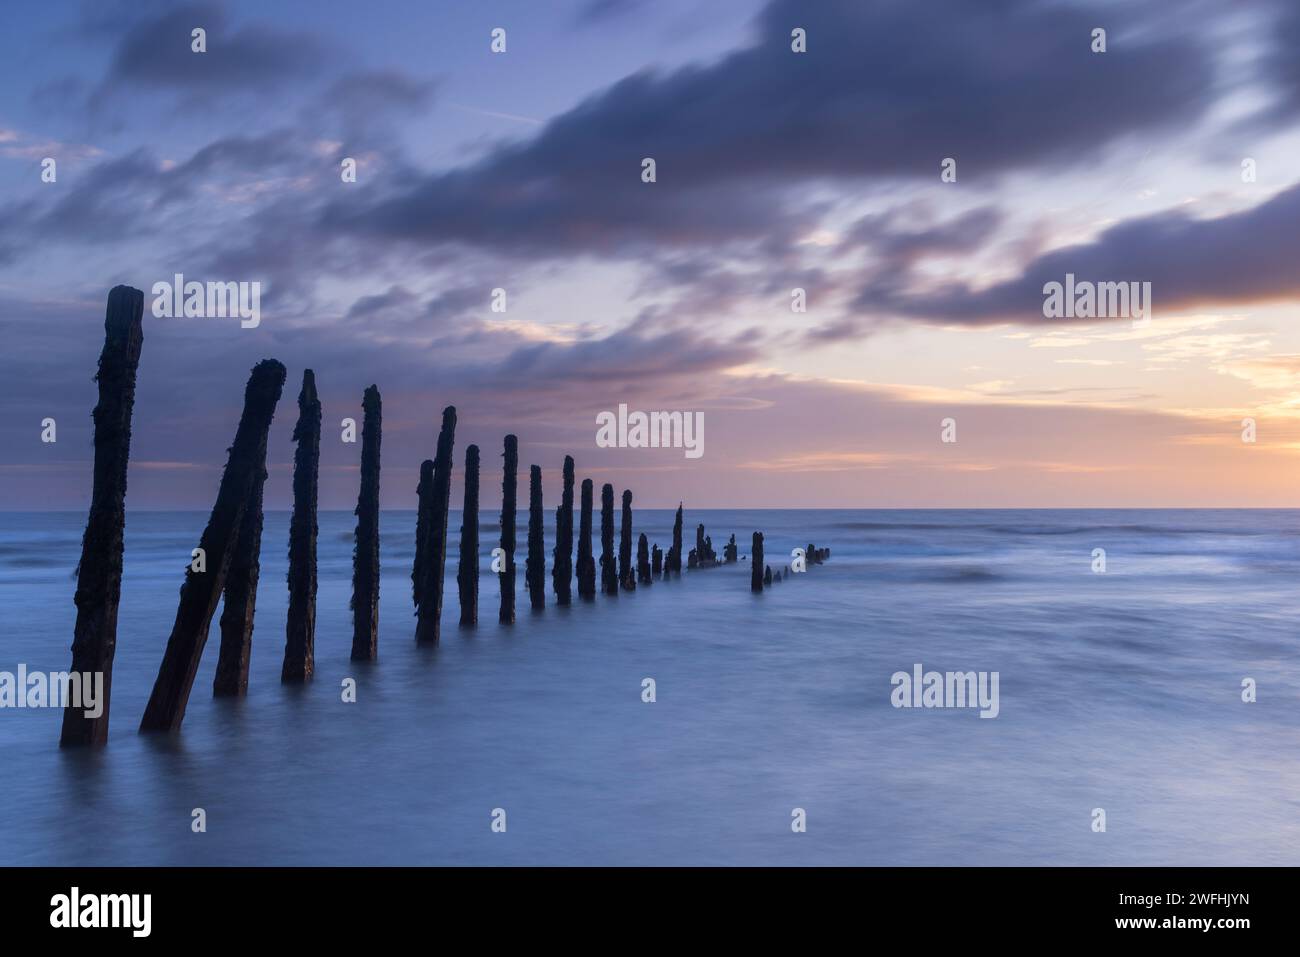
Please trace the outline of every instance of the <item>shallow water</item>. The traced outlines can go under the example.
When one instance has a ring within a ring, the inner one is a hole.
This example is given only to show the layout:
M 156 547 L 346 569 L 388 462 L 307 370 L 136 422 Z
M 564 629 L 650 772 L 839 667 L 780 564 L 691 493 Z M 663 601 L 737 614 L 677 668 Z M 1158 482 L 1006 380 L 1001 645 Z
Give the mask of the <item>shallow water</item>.
M 59 752 L 56 709 L 0 710 L 0 864 L 1300 864 L 1299 667 L 1300 512 L 1285 510 L 770 510 L 686 512 L 688 547 L 703 520 L 718 550 L 732 531 L 747 555 L 751 530 L 765 531 L 769 563 L 810 541 L 833 549 L 831 561 L 753 596 L 746 565 L 704 570 L 608 599 L 531 613 L 522 579 L 527 516 L 520 515 L 516 625 L 496 624 L 497 580 L 487 569 L 496 530 L 485 523 L 479 628 L 457 628 L 455 513 L 452 517 L 442 643 L 435 649 L 414 646 L 410 586 L 414 513 L 383 513 L 380 661 L 350 663 L 351 513 L 321 514 L 316 681 L 304 688 L 281 688 L 288 513 L 267 514 L 249 696 L 238 703 L 209 697 L 219 638 L 215 622 L 181 735 L 170 738 L 135 733 L 173 620 L 184 568 L 206 513 L 129 513 L 110 744 L 98 754 Z M 72 597 L 84 514 L 0 514 L 0 670 L 66 670 L 75 612 Z M 1000 672 L 1000 715 L 987 721 L 972 709 L 893 709 L 890 676 L 919 662 L 928 670 Z M 673 512 L 638 510 L 635 529 L 667 549 Z M 358 703 L 341 702 L 340 681 L 357 678 Z M 790 832 L 794 807 L 807 810 L 807 834 Z M 1242 703 L 1241 679 L 1257 680 L 1259 701 Z M 492 809 L 506 809 L 507 833 L 490 831 Z M 1106 548 L 1107 573 L 1092 573 L 1092 549 Z M 641 702 L 642 678 L 656 679 L 657 702 Z M 191 811 L 206 810 L 207 833 L 191 832 Z M 1090 830 L 1095 807 L 1106 809 L 1107 833 Z

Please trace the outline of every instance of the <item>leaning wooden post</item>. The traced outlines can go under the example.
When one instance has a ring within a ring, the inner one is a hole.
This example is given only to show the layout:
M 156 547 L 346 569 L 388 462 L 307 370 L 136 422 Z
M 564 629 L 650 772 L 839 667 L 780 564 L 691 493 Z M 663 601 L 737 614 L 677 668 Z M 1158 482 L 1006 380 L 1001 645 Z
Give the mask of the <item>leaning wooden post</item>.
M 648 540 L 645 533 L 641 533 L 639 537 L 637 555 L 637 577 L 640 583 L 648 585 L 652 583 L 650 558 Z
M 213 697 L 242 696 L 246 694 L 258 587 L 260 575 L 260 547 L 263 528 L 263 500 L 266 471 L 267 439 L 264 435 L 258 449 L 252 489 L 240 523 L 240 527 L 227 572 L 223 598 L 223 609 L 219 624 L 221 638 L 218 661 L 213 682 Z
M 592 551 L 593 497 L 594 487 L 591 479 L 584 479 L 581 486 L 581 501 L 580 524 L 577 550 L 577 564 L 578 594 L 585 599 L 593 599 L 596 593 L 596 583 L 595 564 Z
M 681 575 L 683 508 L 680 502 L 675 517 L 672 538 L 672 544 L 668 553 L 665 566 L 665 573 L 671 572 Z
M 372 385 L 365 390 L 363 398 L 363 423 L 359 497 L 355 512 L 356 518 L 353 587 L 351 606 L 353 614 L 353 636 L 351 660 L 373 660 L 377 658 L 379 586 L 380 582 L 379 497 L 382 412 L 381 397 L 376 385 Z
M 467 447 L 465 461 L 465 484 L 457 581 L 458 580 L 460 604 L 460 625 L 477 625 L 479 525 L 479 447 L 472 444 Z
M 420 643 L 435 643 L 439 640 L 441 611 L 443 600 L 447 531 L 453 458 L 454 434 L 457 420 L 455 406 L 447 406 L 443 412 L 433 469 L 429 531 L 426 544 L 425 580 L 421 590 L 421 599 L 417 612 L 416 641 Z
M 563 487 L 561 505 L 557 511 L 556 530 L 556 542 L 554 552 L 553 575 L 553 585 L 556 595 L 557 604 L 568 605 L 571 600 L 572 561 L 573 539 L 573 511 L 574 461 L 571 456 L 566 456 L 563 465 Z
M 425 580 L 425 568 L 428 558 L 428 541 L 432 515 L 433 461 L 426 459 L 421 464 L 417 489 L 417 518 L 416 541 L 412 575 L 412 601 L 417 613 L 421 602 Z
M 515 566 L 514 557 L 516 541 L 517 477 L 518 460 L 517 436 L 506 435 L 504 442 L 503 502 L 500 521 L 500 546 L 504 553 L 503 570 L 499 573 L 500 591 L 500 604 L 499 619 L 501 623 L 513 623 L 515 619 Z
M 530 496 L 528 542 L 528 553 L 526 561 L 526 587 L 529 592 L 531 607 L 536 610 L 545 608 L 544 518 L 541 473 L 540 466 L 532 465 L 530 469 Z
M 314 672 L 314 636 L 317 577 L 316 549 L 318 532 L 317 515 L 321 409 L 312 370 L 304 370 L 302 390 L 298 399 L 299 418 L 292 436 L 297 445 L 293 478 L 294 503 L 290 528 L 288 581 L 289 596 L 285 647 L 281 683 L 298 683 L 310 679 Z
M 763 588 L 764 553 L 763 546 L 763 533 L 755 531 L 753 535 L 751 553 L 751 592 L 761 592 Z
M 182 586 L 176 618 L 153 689 L 140 726 L 140 731 L 174 731 L 180 728 L 215 609 L 222 591 L 231 554 L 253 487 L 260 448 L 263 444 L 285 381 L 286 368 L 276 360 L 263 360 L 253 370 L 246 388 L 243 411 L 210 518 L 200 540 L 200 553 L 191 563 Z
M 111 684 L 123 563 L 124 507 L 135 384 L 142 347 L 143 292 L 127 286 L 115 286 L 108 295 L 105 320 L 105 340 L 97 368 L 98 402 L 93 412 L 95 454 L 92 499 L 77 573 L 78 581 L 74 599 L 77 610 L 73 639 L 71 672 L 81 675 L 82 688 L 97 675 L 103 675 L 97 704 L 103 705 L 97 717 L 86 717 L 86 707 L 65 707 L 59 746 L 102 745 L 107 742 Z
M 624 490 L 622 497 L 622 509 L 619 552 L 619 584 L 625 590 L 634 590 L 636 586 L 635 570 L 632 561 L 632 502 L 633 496 L 630 490 Z
M 618 578 L 614 548 L 614 491 L 612 485 L 605 483 L 602 488 L 601 532 L 602 550 L 600 561 L 601 565 L 602 591 L 608 595 L 618 595 Z

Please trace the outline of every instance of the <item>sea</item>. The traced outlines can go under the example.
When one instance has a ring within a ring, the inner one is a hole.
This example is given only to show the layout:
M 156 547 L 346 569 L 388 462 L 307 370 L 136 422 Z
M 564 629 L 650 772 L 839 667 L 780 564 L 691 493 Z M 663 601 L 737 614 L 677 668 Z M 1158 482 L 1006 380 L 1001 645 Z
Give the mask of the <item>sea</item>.
M 733 533 L 744 561 L 689 572 L 617 595 L 558 607 L 548 585 L 545 610 L 531 610 L 523 577 L 528 516 L 519 514 L 516 623 L 497 623 L 498 577 L 489 570 L 499 516 L 483 512 L 479 626 L 459 628 L 456 583 L 458 513 L 451 514 L 441 643 L 416 646 L 410 581 L 415 539 L 414 512 L 383 512 L 379 659 L 350 662 L 353 514 L 321 513 L 314 681 L 300 688 L 280 685 L 286 611 L 288 513 L 267 513 L 248 696 L 213 700 L 218 611 L 180 733 L 141 735 L 136 731 L 174 618 L 180 584 L 207 514 L 129 511 L 108 746 L 62 752 L 58 709 L 0 709 L 0 865 L 1300 865 L 1300 510 L 686 510 L 686 547 L 702 522 L 718 553 Z M 0 672 L 68 670 L 83 513 L 0 513 Z M 922 671 L 998 673 L 997 717 L 970 707 L 895 707 L 895 675 Z M 752 594 L 748 555 L 753 531 L 764 532 L 766 562 L 783 573 L 797 547 L 830 548 L 830 559 Z M 637 510 L 634 529 L 667 550 L 673 512 Z

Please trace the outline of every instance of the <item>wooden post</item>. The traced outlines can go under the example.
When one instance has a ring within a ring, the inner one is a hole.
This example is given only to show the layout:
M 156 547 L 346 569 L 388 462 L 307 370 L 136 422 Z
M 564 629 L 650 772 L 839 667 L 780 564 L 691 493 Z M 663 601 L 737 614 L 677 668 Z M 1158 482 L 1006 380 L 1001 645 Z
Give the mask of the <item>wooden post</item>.
M 205 560 L 203 571 L 196 571 L 197 559 L 191 562 L 182 587 L 175 621 L 140 727 L 140 731 L 176 731 L 180 728 L 215 609 L 223 588 L 228 566 L 244 512 L 252 492 L 260 449 L 263 445 L 285 381 L 285 367 L 276 360 L 263 360 L 253 370 L 246 388 L 243 411 L 210 518 L 199 543 Z
M 660 577 L 663 569 L 663 553 L 659 546 L 655 544 L 652 550 L 652 573 L 654 577 Z
M 143 292 L 121 284 L 109 291 L 105 319 L 105 339 L 97 370 L 98 401 L 93 413 L 95 457 L 92 498 L 77 571 L 76 606 L 71 672 L 80 674 L 83 683 L 101 673 L 100 714 L 93 718 L 85 716 L 85 708 L 65 706 L 59 746 L 104 745 L 108 736 L 110 694 L 123 562 L 124 508 L 135 385 L 142 346 Z
M 297 445 L 293 478 L 294 503 L 290 528 L 288 581 L 289 595 L 285 650 L 281 677 L 282 683 L 299 683 L 312 678 L 314 670 L 314 635 L 317 582 L 316 546 L 318 533 L 317 514 L 321 407 L 317 394 L 312 369 L 304 370 L 302 390 L 298 399 L 299 418 L 292 436 Z
M 762 533 L 755 531 L 752 538 L 751 561 L 751 592 L 762 592 L 763 586 L 764 550 Z
M 683 508 L 680 502 L 675 517 L 671 546 L 667 556 L 665 567 L 665 573 L 671 572 L 681 575 Z
M 417 489 L 417 518 L 416 543 L 412 575 L 412 599 L 417 615 L 421 601 L 426 578 L 425 568 L 428 560 L 428 542 L 432 516 L 433 461 L 426 459 L 421 464 Z
M 499 622 L 508 624 L 515 622 L 515 565 L 514 558 L 516 538 L 517 478 L 518 459 L 517 436 L 506 435 L 504 442 L 503 502 L 500 523 L 500 546 L 504 552 L 503 571 L 499 573 L 500 591 Z
M 431 507 L 426 561 L 424 567 L 424 582 L 417 614 L 416 642 L 434 644 L 439 640 L 441 611 L 443 600 L 447 531 L 455 428 L 457 419 L 455 406 L 448 406 L 443 411 L 433 468 L 430 502 Z
M 381 397 L 376 385 L 372 385 L 364 391 L 360 487 L 355 513 L 356 517 L 353 587 L 351 606 L 353 614 L 353 636 L 351 660 L 375 660 L 377 656 L 379 587 L 380 583 L 379 499 L 382 414 Z
M 641 533 L 638 542 L 637 577 L 639 582 L 647 585 L 652 584 L 651 569 L 648 540 L 645 533 Z
M 457 577 L 459 589 L 460 607 L 460 624 L 474 626 L 477 622 L 478 582 L 479 572 L 478 558 L 479 542 L 479 482 L 480 460 L 478 445 L 467 446 L 465 462 L 465 482 L 458 573 Z
M 531 606 L 534 610 L 542 610 L 545 606 L 544 518 L 541 476 L 540 466 L 532 465 L 530 469 L 530 492 L 528 546 L 528 553 L 526 561 L 526 587 L 529 593 Z
M 246 694 L 257 593 L 260 575 L 260 546 L 263 529 L 263 500 L 266 471 L 267 439 L 264 435 L 257 451 L 252 491 L 242 517 L 237 539 L 233 549 L 224 587 L 223 610 L 219 623 L 220 639 L 219 656 L 213 683 L 213 697 L 242 696 Z
M 556 542 L 554 552 L 553 575 L 553 585 L 556 595 L 557 604 L 566 605 L 571 602 L 573 527 L 574 459 L 566 455 L 563 466 L 563 488 L 561 505 L 557 511 L 556 522 Z
M 614 493 L 612 485 L 605 483 L 602 488 L 601 534 L 602 543 L 601 564 L 602 590 L 606 595 L 618 595 L 618 579 L 614 548 Z
M 624 490 L 622 497 L 622 508 L 619 553 L 619 582 L 623 590 L 635 590 L 636 584 L 635 571 L 632 561 L 632 494 L 630 490 Z
M 770 587 L 773 583 L 773 578 L 770 565 L 766 566 L 763 579 L 763 583 L 765 587 Z
M 579 596 L 585 599 L 593 599 L 596 592 L 596 582 L 595 564 L 592 552 L 593 497 L 594 486 L 591 479 L 584 479 L 581 486 L 581 501 L 580 524 L 577 551 L 577 575 Z

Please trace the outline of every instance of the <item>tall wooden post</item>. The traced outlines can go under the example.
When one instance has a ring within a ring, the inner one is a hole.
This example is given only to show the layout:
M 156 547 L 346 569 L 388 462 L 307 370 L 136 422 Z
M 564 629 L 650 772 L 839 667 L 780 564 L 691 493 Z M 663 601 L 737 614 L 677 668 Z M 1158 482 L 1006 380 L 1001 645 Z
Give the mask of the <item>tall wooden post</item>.
M 244 408 L 220 484 L 216 502 L 200 542 L 204 570 L 197 571 L 198 559 L 192 560 L 182 586 L 176 618 L 153 689 L 141 723 L 140 731 L 174 731 L 180 728 L 215 609 L 222 590 L 244 511 L 251 497 L 259 456 L 285 381 L 286 369 L 278 360 L 263 360 L 253 369 L 245 393 Z
M 622 509 L 619 552 L 619 576 L 620 586 L 625 590 L 635 590 L 636 585 L 635 570 L 632 559 L 632 526 L 633 522 L 632 507 L 633 496 L 630 490 L 624 490 L 622 498 Z
M 93 413 L 95 454 L 92 498 L 77 572 L 76 607 L 71 672 L 80 674 L 83 683 L 94 674 L 102 674 L 98 717 L 86 717 L 86 708 L 65 707 L 63 716 L 60 746 L 105 745 L 108 735 L 110 698 L 123 561 L 124 508 L 135 385 L 142 346 L 143 292 L 127 286 L 116 286 L 108 294 L 105 319 L 105 339 L 97 370 L 98 401 Z
M 503 501 L 500 522 L 500 546 L 504 553 L 503 570 L 499 573 L 500 593 L 500 604 L 499 619 L 501 623 L 513 623 L 515 619 L 515 565 L 517 490 L 518 442 L 516 435 L 506 435 L 504 443 Z
M 480 466 L 478 446 L 472 444 L 467 447 L 465 461 L 465 484 L 457 581 L 458 580 L 460 604 L 460 625 L 477 625 L 478 580 L 479 574 L 478 556 L 479 544 L 479 474 Z
M 297 444 L 293 480 L 294 502 L 290 528 L 288 581 L 289 595 L 285 650 L 281 677 L 282 683 L 299 683 L 311 678 L 314 671 L 314 638 L 317 573 L 316 550 L 318 533 L 317 514 L 321 410 L 312 370 L 304 370 L 302 389 L 298 400 L 299 418 L 292 437 Z
M 639 582 L 647 585 L 652 583 L 650 556 L 648 541 L 646 534 L 642 532 L 639 537 L 637 555 L 637 577 Z
M 379 390 L 372 384 L 363 394 L 363 423 L 359 497 L 355 511 L 356 519 L 353 588 L 351 607 L 353 614 L 353 636 L 351 660 L 373 660 L 377 658 L 379 585 L 380 581 L 379 498 L 382 406 Z
M 412 575 L 412 593 L 413 605 L 418 615 L 426 579 L 426 568 L 429 552 L 428 542 L 432 520 L 433 460 L 426 459 L 421 464 L 417 489 L 417 518 L 416 541 Z
M 530 495 L 528 545 L 528 553 L 526 561 L 526 586 L 529 592 L 531 607 L 536 610 L 544 609 L 545 605 L 544 517 L 541 472 L 540 467 L 533 464 L 530 468 Z
M 682 546 L 683 508 L 680 502 L 675 517 L 672 538 L 672 542 L 666 559 L 665 570 L 666 574 L 670 572 L 681 574 Z
M 751 554 L 751 591 L 760 593 L 763 589 L 763 574 L 764 566 L 763 533 L 755 531 L 753 534 Z
M 455 406 L 448 406 L 443 411 L 434 464 L 430 497 L 430 513 L 429 532 L 426 544 L 427 556 L 424 568 L 425 578 L 417 611 L 416 641 L 420 643 L 437 643 L 440 633 L 440 619 L 443 600 L 447 533 L 454 439 L 457 418 Z
M 602 591 L 608 595 L 617 595 L 619 588 L 616 560 L 614 552 L 614 491 L 612 485 L 605 483 L 602 488 L 601 530 L 602 550 L 600 559 L 601 567 Z
M 573 534 L 574 460 L 571 456 L 565 456 L 563 467 L 563 487 L 561 505 L 557 511 L 556 522 L 556 542 L 554 551 L 553 582 L 557 604 L 568 605 L 571 600 Z
M 585 599 L 593 599 L 596 593 L 596 576 L 592 545 L 593 499 L 594 486 L 591 479 L 584 479 L 581 486 L 580 526 L 577 550 L 577 575 L 579 596 Z
M 263 530 L 263 501 L 266 470 L 267 439 L 264 435 L 257 451 L 252 490 L 243 514 L 226 577 L 223 599 L 223 610 L 219 623 L 220 637 L 219 656 L 213 683 L 213 697 L 238 697 L 246 694 L 258 587 L 260 576 L 260 547 Z

